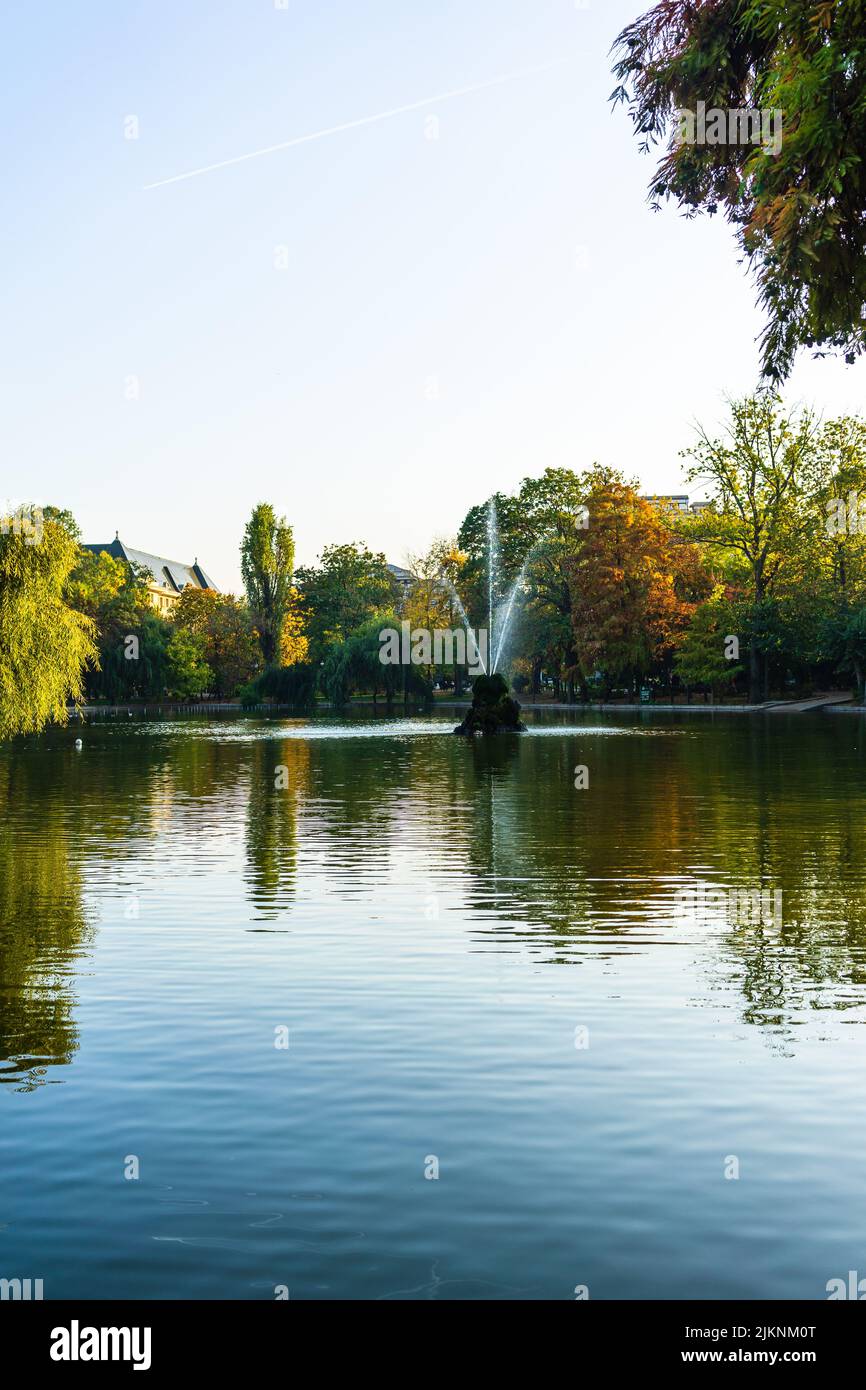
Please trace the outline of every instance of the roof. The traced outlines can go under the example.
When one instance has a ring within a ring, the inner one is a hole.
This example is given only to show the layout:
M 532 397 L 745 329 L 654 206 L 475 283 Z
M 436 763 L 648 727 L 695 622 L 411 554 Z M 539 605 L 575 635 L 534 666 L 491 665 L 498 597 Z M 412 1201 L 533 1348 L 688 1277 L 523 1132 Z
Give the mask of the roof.
M 116 558 L 148 571 L 156 583 L 167 589 L 180 593 L 187 587 L 206 588 L 219 592 L 218 588 L 198 564 L 197 560 L 191 565 L 171 560 L 129 547 L 116 534 L 114 541 L 107 543 L 85 543 L 82 548 L 97 554 L 104 551 Z
M 386 567 L 397 582 L 406 588 L 411 587 L 415 582 L 415 578 L 412 573 L 403 567 L 391 563 L 387 563 Z

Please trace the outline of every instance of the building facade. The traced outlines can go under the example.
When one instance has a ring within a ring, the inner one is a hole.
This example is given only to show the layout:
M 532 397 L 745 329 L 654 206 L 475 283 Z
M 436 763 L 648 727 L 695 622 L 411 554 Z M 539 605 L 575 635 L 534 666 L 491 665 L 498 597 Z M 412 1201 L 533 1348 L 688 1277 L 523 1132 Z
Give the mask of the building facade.
M 192 566 L 128 547 L 119 537 L 117 532 L 112 543 L 85 543 L 82 548 L 97 554 L 104 552 L 116 559 L 121 559 L 144 574 L 153 607 L 163 616 L 168 616 L 186 587 L 219 591 L 217 587 L 201 567 L 196 557 Z
M 663 510 L 674 510 L 679 512 L 696 514 L 708 508 L 711 504 L 708 500 L 700 499 L 690 502 L 689 494 L 663 494 L 661 495 L 644 495 L 643 499 Z

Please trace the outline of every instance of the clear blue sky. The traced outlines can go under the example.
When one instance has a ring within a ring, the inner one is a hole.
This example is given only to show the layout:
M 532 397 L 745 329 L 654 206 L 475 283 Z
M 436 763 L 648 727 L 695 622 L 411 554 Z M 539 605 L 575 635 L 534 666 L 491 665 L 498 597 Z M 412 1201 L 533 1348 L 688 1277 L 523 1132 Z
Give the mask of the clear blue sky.
M 0 90 L 4 196 L 0 431 L 5 465 L 0 500 L 53 502 L 73 509 L 88 541 L 113 538 L 188 562 L 195 554 L 222 587 L 238 587 L 237 547 L 246 517 L 257 500 L 272 500 L 294 525 L 299 561 L 311 562 L 327 541 L 364 540 L 398 563 L 437 534 L 453 534 L 469 505 L 550 465 L 581 468 L 598 459 L 636 473 L 650 490 L 676 490 L 692 420 L 720 418 L 723 393 L 749 390 L 756 380 L 759 317 L 728 226 L 718 220 L 686 223 L 672 208 L 655 217 L 645 205 L 651 160 L 641 156 L 624 112 L 611 113 L 609 44 L 649 0 L 482 0 L 292 0 L 281 10 L 270 0 L 42 0 L 6 12 Z M 866 366 L 804 360 L 791 380 L 789 395 L 831 413 L 862 407 Z M 510 80 L 157 188 L 147 184 L 502 76 Z M 124 138 L 129 115 L 139 122 L 139 139 Z M 126 400 L 130 376 L 139 381 L 140 399 Z

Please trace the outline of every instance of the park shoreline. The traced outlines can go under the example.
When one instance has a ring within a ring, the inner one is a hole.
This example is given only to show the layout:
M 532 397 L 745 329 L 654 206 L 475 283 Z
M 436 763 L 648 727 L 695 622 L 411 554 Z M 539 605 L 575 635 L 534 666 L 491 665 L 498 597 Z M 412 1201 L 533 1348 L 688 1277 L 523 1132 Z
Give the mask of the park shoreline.
M 866 714 L 866 704 L 856 703 L 850 695 L 836 694 L 803 700 L 761 702 L 755 705 L 710 703 L 678 704 L 655 702 L 636 703 L 586 702 L 521 702 L 521 710 L 526 712 L 675 713 L 721 714 L 832 713 Z M 295 706 L 271 703 L 245 707 L 236 701 L 168 701 L 111 705 L 87 705 L 67 710 L 70 720 L 95 716 L 179 714 L 243 713 L 248 715 L 280 713 L 290 713 L 300 717 L 318 711 L 338 708 L 331 702 L 320 702 L 310 711 L 299 711 Z M 435 700 L 429 708 L 460 711 L 471 708 L 471 700 Z M 351 702 L 347 709 L 369 708 L 387 710 L 385 703 L 366 697 Z M 392 712 L 403 702 L 393 701 Z

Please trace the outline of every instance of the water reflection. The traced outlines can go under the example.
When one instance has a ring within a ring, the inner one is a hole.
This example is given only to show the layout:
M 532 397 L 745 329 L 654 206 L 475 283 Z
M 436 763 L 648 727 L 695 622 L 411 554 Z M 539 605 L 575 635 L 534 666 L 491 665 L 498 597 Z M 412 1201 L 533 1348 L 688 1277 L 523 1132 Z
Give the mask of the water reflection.
M 38 759 L 13 751 L 0 762 L 0 1013 L 0 1083 L 11 1084 L 20 1090 L 30 1090 L 45 1082 L 49 1066 L 70 1062 L 79 1044 L 74 1019 L 74 974 L 92 933 L 83 904 L 82 875 L 68 853 L 67 805 L 47 779 Z M 24 805 L 34 833 L 25 846 L 16 837 L 16 813 Z
M 731 718 L 706 722 L 672 719 L 553 730 L 516 739 L 466 742 L 449 737 L 450 721 L 369 721 L 341 726 L 248 720 L 140 725 L 90 725 L 78 758 L 66 731 L 0 752 L 0 964 L 3 1006 L 0 1028 L 1 1079 L 35 1084 L 75 1053 L 74 981 L 92 937 L 95 914 L 116 915 L 124 895 L 141 892 L 171 927 L 180 930 L 179 904 L 197 902 L 207 929 L 292 922 L 299 900 L 339 913 L 341 904 L 366 905 L 370 922 L 392 907 L 425 938 L 431 901 L 473 941 L 515 944 L 544 962 L 577 963 L 587 954 L 648 956 L 673 944 L 692 954 L 692 998 L 724 997 L 744 1023 L 785 1032 L 816 1010 L 850 1011 L 863 1006 L 866 978 L 866 850 L 862 833 L 864 748 L 859 719 L 772 720 Z M 684 887 L 782 893 L 782 922 L 731 923 L 722 912 L 684 912 L 676 905 Z M 576 765 L 589 768 L 589 789 L 575 789 Z
M 260 919 L 275 920 L 291 906 L 296 886 L 298 863 L 298 807 L 310 789 L 310 746 L 306 741 L 274 739 L 253 743 L 247 776 L 248 798 L 246 813 L 246 880 L 250 897 Z

